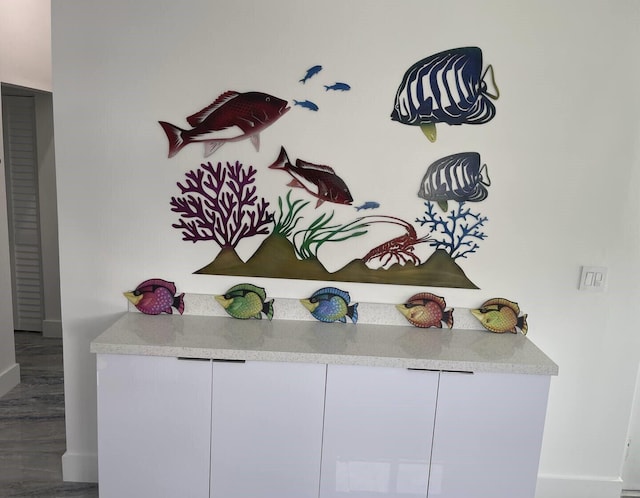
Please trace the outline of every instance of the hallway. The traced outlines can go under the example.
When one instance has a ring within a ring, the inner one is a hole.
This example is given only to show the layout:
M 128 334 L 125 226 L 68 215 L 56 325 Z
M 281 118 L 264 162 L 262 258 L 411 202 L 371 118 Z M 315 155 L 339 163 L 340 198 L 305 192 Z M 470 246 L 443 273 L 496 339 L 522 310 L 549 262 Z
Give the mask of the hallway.
M 61 457 L 65 450 L 64 399 L 63 384 L 62 339 L 43 338 L 39 333 L 25 332 L 15 332 L 16 358 L 21 370 L 21 383 L 0 400 L 0 497 L 27 497 L 56 498 L 60 497 L 93 498 L 98 496 L 97 484 L 62 482 Z

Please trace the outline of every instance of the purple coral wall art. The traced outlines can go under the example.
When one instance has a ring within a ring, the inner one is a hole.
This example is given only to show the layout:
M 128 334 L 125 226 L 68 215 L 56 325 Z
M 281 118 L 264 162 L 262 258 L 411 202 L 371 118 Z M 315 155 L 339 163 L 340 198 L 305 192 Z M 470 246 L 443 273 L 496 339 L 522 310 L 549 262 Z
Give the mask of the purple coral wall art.
M 273 214 L 268 211 L 269 204 L 263 197 L 259 198 L 256 194 L 255 178 L 256 170 L 251 166 L 246 167 L 237 161 L 233 164 L 227 162 L 224 167 L 221 162 L 214 166 L 210 163 L 202 164 L 199 169 L 187 172 L 184 183 L 178 183 L 182 196 L 172 198 L 170 203 L 172 211 L 180 215 L 179 221 L 171 226 L 182 231 L 183 240 L 192 242 L 213 241 L 223 249 L 232 249 L 244 238 L 268 233 L 268 227 L 273 219 Z

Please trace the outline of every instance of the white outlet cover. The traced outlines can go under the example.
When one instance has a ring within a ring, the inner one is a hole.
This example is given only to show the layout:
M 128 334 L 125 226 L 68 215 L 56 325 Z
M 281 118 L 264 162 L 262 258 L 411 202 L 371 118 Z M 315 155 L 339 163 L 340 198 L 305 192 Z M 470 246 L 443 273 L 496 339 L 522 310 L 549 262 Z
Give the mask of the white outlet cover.
M 579 288 L 582 291 L 599 292 L 605 292 L 607 289 L 607 267 L 597 266 L 582 266 Z

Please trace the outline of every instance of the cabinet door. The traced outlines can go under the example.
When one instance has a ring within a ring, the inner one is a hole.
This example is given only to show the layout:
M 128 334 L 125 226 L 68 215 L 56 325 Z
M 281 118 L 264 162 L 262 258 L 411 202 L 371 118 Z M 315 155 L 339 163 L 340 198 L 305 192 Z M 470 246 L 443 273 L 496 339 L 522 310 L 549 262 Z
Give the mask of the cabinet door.
M 318 498 L 326 365 L 264 362 L 231 363 L 214 361 L 213 368 L 212 441 L 211 464 L 211 498 Z
M 405 498 L 426 497 L 438 377 L 436 372 L 389 368 L 329 365 L 328 368 L 320 498 L 356 497 L 369 498 L 373 496 Z
M 205 498 L 209 497 L 209 472 L 211 397 L 211 361 L 183 361 L 173 358 L 103 354 L 97 356 L 98 394 L 98 433 L 100 498 L 166 497 Z
M 429 498 L 534 498 L 550 377 L 530 375 L 441 373 L 429 487 Z

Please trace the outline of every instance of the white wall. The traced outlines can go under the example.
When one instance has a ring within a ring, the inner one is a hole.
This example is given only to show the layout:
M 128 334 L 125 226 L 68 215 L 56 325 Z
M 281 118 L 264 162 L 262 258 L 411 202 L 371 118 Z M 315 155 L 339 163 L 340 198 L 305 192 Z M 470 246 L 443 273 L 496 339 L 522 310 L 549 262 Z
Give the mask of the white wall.
M 3 0 L 0 4 L 0 82 L 42 90 L 51 91 L 51 13 L 49 0 Z M 0 397 L 19 382 L 19 368 L 15 361 L 11 280 L 4 172 L 4 156 L 1 132 L 0 135 L 0 226 Z M 0 112 L 0 131 L 2 125 Z
M 635 0 L 544 2 L 406 0 L 402 2 L 356 0 L 244 2 L 129 0 L 69 0 L 53 3 L 54 93 L 61 257 L 68 451 L 63 460 L 66 480 L 96 478 L 95 362 L 88 343 L 127 308 L 121 293 L 148 277 L 176 280 L 181 291 L 210 294 L 223 291 L 238 279 L 191 274 L 212 260 L 216 246 L 181 242 L 168 203 L 184 173 L 202 162 L 201 148 L 190 145 L 171 160 L 157 120 L 181 121 L 226 90 L 262 90 L 289 99 L 301 97 L 298 81 L 305 68 L 320 62 L 356 84 L 344 107 L 311 116 L 296 108 L 263 135 L 260 155 L 247 142 L 226 145 L 210 159 L 262 164 L 285 143 L 304 155 L 350 164 L 346 175 L 363 190 L 377 194 L 410 219 L 417 215 L 406 210 L 407 171 L 420 177 L 428 164 L 423 155 L 479 149 L 489 166 L 493 182 L 486 207 L 490 220 L 488 240 L 462 268 L 482 290 L 433 289 L 455 307 L 474 307 L 489 297 L 504 296 L 518 301 L 530 318 L 530 338 L 560 365 L 560 375 L 553 379 L 540 471 L 539 497 L 618 497 L 623 454 L 640 348 L 632 319 L 640 293 L 635 277 L 639 269 L 638 148 L 640 67 L 635 62 L 640 39 L 640 5 Z M 438 50 L 465 45 L 480 45 L 502 91 L 496 119 L 486 126 L 439 127 L 439 141 L 430 145 L 417 131 L 388 120 L 399 80 L 411 63 Z M 403 286 L 348 284 L 349 291 L 360 301 L 396 303 L 420 289 Z M 609 267 L 609 291 L 603 294 L 579 293 L 577 287 L 581 264 Z M 317 282 L 257 279 L 273 297 L 300 297 L 319 287 Z M 379 184 L 398 186 L 379 194 Z

